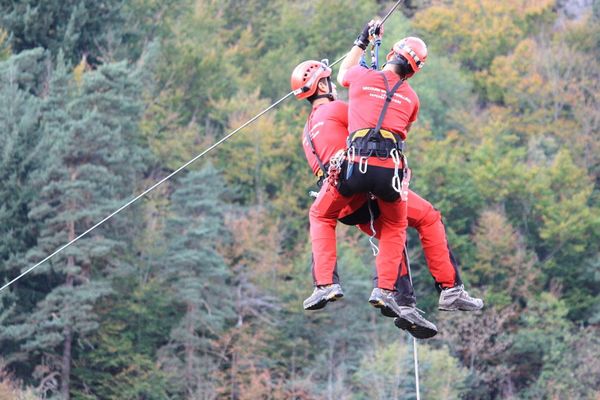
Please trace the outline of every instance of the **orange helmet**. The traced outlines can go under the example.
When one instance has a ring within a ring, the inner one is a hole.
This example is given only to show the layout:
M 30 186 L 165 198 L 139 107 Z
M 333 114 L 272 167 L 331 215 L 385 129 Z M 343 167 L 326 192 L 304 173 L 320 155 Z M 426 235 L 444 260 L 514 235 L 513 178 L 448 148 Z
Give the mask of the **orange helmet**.
M 406 37 L 394 44 L 393 47 L 386 57 L 388 63 L 394 64 L 395 59 L 399 56 L 403 56 L 409 63 L 414 71 L 413 74 L 417 72 L 423 67 L 427 57 L 427 46 L 422 39 L 415 37 Z
M 332 72 L 331 68 L 326 63 L 313 60 L 309 60 L 301 63 L 293 70 L 291 77 L 291 88 L 297 99 L 304 99 L 309 97 L 316 93 L 319 79 L 330 77 Z

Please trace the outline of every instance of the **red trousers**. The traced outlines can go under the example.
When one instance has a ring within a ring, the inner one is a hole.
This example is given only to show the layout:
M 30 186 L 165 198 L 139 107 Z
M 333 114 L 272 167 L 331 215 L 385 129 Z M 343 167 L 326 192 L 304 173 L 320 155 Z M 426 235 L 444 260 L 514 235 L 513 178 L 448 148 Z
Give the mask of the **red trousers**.
M 364 192 L 345 197 L 334 187 L 325 182 L 309 211 L 310 231 L 313 253 L 313 277 L 316 285 L 324 285 L 333 283 L 337 259 L 335 230 L 339 213 L 348 205 L 352 207 L 358 204 L 363 204 L 366 198 Z M 379 253 L 376 259 L 376 268 L 378 280 L 378 287 L 393 291 L 400 274 L 403 256 L 403 249 L 406 238 L 407 216 L 407 202 L 398 200 L 392 202 L 378 201 L 380 215 L 377 221 L 378 225 Z
M 456 264 L 450 252 L 448 244 L 444 225 L 441 217 L 441 213 L 437 210 L 427 201 L 414 192 L 409 190 L 408 203 L 408 226 L 414 228 L 418 231 L 426 262 L 431 274 L 437 283 L 443 288 L 453 287 L 459 279 Z M 370 223 L 358 224 L 358 227 L 367 234 L 371 235 Z M 374 222 L 377 238 L 379 234 L 379 219 Z M 401 276 L 407 273 L 403 264 Z M 351 210 L 342 210 L 342 215 Z
M 437 284 L 443 288 L 450 287 L 461 282 L 456 264 L 449 249 L 445 231 L 440 212 L 433 207 L 430 203 L 412 191 L 409 191 L 407 206 L 407 221 L 409 226 L 414 228 L 418 231 L 427 264 L 431 273 Z M 315 234 L 318 239 L 317 248 L 313 248 L 313 271 L 315 283 L 320 285 L 332 283 L 336 266 L 335 235 L 332 247 L 327 248 L 327 243 L 331 246 L 331 236 Z M 349 199 L 345 206 L 339 212 L 339 218 L 351 215 L 364 206 L 368 196 L 364 194 L 357 194 Z M 377 238 L 379 238 L 382 230 L 382 220 L 378 217 L 374 223 Z M 366 222 L 356 225 L 366 234 L 371 235 L 370 223 Z M 323 251 L 328 255 L 316 263 L 314 254 Z M 407 272 L 406 265 L 403 261 L 400 267 L 399 276 L 405 276 Z M 311 237 L 313 237 L 313 222 L 311 218 Z M 335 221 L 327 223 L 335 229 Z M 389 278 L 385 284 L 388 285 L 392 275 L 388 273 Z M 311 206 L 311 215 L 313 210 Z M 329 237 L 329 241 L 325 238 Z M 382 277 L 378 276 L 378 280 Z

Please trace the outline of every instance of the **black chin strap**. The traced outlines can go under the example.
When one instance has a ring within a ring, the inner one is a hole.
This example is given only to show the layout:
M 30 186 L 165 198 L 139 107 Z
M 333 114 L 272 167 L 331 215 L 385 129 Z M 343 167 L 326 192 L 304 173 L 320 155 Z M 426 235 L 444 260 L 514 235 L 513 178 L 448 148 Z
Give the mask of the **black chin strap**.
M 329 93 L 328 94 L 324 94 L 318 95 L 311 97 L 311 100 L 314 100 L 322 98 L 327 98 L 332 101 L 334 101 L 333 94 Z
M 327 76 L 327 81 L 328 85 L 329 93 L 325 94 L 315 95 L 311 96 L 308 98 L 311 102 L 317 99 L 323 98 L 327 98 L 331 101 L 334 101 L 335 99 L 332 92 L 333 88 L 331 82 L 331 78 Z

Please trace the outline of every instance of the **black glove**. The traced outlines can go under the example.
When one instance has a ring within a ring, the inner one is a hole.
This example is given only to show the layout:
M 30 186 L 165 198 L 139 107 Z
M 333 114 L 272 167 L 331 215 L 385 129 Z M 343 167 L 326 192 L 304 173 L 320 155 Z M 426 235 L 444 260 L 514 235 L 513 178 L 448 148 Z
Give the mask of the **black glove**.
M 371 28 L 370 23 L 368 23 L 364 26 L 362 31 L 354 42 L 354 45 L 359 47 L 364 50 L 366 49 L 370 42 L 369 37 L 369 32 Z

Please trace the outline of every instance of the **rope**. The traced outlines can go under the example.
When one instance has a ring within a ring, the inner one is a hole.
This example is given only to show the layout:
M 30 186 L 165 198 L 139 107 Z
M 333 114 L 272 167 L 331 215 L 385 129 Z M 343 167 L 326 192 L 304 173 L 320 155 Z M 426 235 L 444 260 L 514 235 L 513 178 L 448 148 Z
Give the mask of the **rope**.
M 27 269 L 18 276 L 10 281 L 0 288 L 0 292 L 14 283 L 35 269 L 39 266 L 53 257 L 85 236 L 140 199 L 177 174 L 194 162 L 208 153 L 230 138 L 244 128 L 278 105 L 294 93 L 290 92 L 256 115 L 241 126 L 222 138 L 218 141 L 196 156 L 182 165 L 174 171 L 151 186 L 117 209 L 97 223 L 69 242 L 59 248 L 39 262 Z
M 369 242 L 371 246 L 371 248 L 373 252 L 373 256 L 377 256 L 379 254 L 379 250 L 378 246 L 374 243 L 374 237 L 376 236 L 376 232 L 374 224 L 374 219 L 375 221 L 374 214 L 372 208 L 372 201 L 374 200 L 369 197 L 367 201 L 369 213 L 370 215 L 370 223 L 371 235 L 369 238 Z M 369 195 L 370 197 L 370 192 Z
M 97 223 L 72 240 L 60 247 L 52 253 L 34 265 L 28 268 L 19 275 L 5 284 L 0 288 L 0 292 L 7 288 L 56 255 L 90 233 L 91 232 L 134 203 L 183 170 L 203 156 L 214 149 L 244 128 L 278 105 L 289 97 L 294 94 L 293 90 L 259 113 L 242 125 L 182 165 L 174 171 L 145 190 L 114 211 Z M 382 20 L 380 24 L 382 25 L 393 12 L 400 4 L 404 0 L 398 0 L 394 6 Z M 347 53 L 329 65 L 332 67 L 339 63 L 349 54 Z
M 413 355 L 414 361 L 415 377 L 416 399 L 416 400 L 420 400 L 419 378 L 419 371 L 418 356 L 417 345 L 417 341 L 415 337 L 413 337 Z
M 413 337 L 413 353 L 415 376 L 415 380 L 416 400 L 420 400 L 419 375 L 418 351 L 417 348 L 417 341 L 415 337 Z M 410 266 L 410 262 L 408 254 L 408 238 L 407 236 L 406 244 L 404 248 L 404 254 L 410 283 L 413 284 L 411 271 Z

